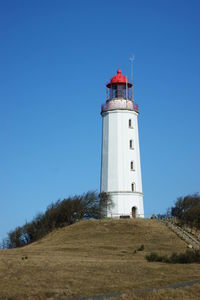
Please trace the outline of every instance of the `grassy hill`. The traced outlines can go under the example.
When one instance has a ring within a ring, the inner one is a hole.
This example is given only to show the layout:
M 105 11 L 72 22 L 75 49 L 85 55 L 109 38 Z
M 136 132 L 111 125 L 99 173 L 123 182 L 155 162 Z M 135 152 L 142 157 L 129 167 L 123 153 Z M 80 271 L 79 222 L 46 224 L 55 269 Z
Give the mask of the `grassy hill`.
M 114 292 L 127 292 L 135 289 L 158 288 L 165 287 L 171 284 L 198 279 L 200 278 L 200 269 L 198 264 L 189 264 L 185 265 L 175 264 L 151 263 L 146 261 L 145 255 L 154 251 L 163 254 L 170 254 L 174 251 L 183 253 L 186 249 L 186 244 L 181 240 L 161 222 L 154 220 L 137 220 L 118 220 L 84 221 L 75 224 L 55 231 L 51 233 L 39 241 L 22 248 L 6 250 L 0 250 L 0 299 L 8 299 L 12 300 L 25 299 L 66 299 L 67 297 L 84 296 Z M 134 250 L 138 249 L 143 243 L 145 251 L 138 251 L 134 255 Z M 199 289 L 198 285 L 195 289 Z M 154 299 L 162 299 L 158 297 Z

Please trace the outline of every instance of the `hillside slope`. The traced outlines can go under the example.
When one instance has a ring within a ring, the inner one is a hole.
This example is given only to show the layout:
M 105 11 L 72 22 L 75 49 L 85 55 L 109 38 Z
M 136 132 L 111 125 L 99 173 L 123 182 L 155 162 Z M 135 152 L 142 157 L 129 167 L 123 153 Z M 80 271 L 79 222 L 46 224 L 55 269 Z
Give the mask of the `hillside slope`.
M 67 227 L 54 231 L 40 241 L 19 249 L 0 250 L 0 299 L 65 299 L 64 296 L 87 295 L 100 294 L 115 291 L 127 291 L 135 288 L 158 287 L 164 287 L 172 283 L 186 281 L 200 278 L 200 270 L 199 265 L 195 264 L 181 265 L 178 264 L 174 265 L 158 263 L 150 263 L 145 260 L 145 255 L 153 251 L 163 254 L 170 254 L 174 251 L 181 252 L 185 251 L 186 247 L 185 243 L 182 241 L 161 222 L 154 220 L 114 220 L 92 221 L 83 221 Z M 134 255 L 134 250 L 140 247 L 144 243 L 144 251 L 139 251 Z

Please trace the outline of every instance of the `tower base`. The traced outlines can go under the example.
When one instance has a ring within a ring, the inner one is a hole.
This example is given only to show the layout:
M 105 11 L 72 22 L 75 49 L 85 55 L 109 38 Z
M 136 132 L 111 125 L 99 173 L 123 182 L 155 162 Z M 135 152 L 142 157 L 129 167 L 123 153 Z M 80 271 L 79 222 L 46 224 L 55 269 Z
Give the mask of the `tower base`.
M 107 210 L 107 217 L 116 218 L 144 218 L 143 197 L 143 193 L 137 192 L 132 192 L 126 191 L 128 192 L 108 192 L 108 193 L 111 197 L 113 203 L 113 207 Z

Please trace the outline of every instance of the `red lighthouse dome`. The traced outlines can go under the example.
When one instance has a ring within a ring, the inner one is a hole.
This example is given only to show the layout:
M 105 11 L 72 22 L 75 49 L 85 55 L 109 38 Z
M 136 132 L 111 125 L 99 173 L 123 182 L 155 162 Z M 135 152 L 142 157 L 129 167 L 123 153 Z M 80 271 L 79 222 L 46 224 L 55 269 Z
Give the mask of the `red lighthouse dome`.
M 108 89 L 109 87 L 110 89 L 111 85 L 120 84 L 125 85 L 123 84 L 128 84 L 129 88 L 130 86 L 131 88 L 132 84 L 128 82 L 128 78 L 126 76 L 122 75 L 121 71 L 119 68 L 117 71 L 117 74 L 111 78 L 110 83 L 107 84 Z
M 132 83 L 129 82 L 127 77 L 123 75 L 122 74 L 120 69 L 118 69 L 117 72 L 117 74 L 111 78 L 110 82 L 106 85 L 107 89 L 107 100 L 111 100 L 116 98 L 120 98 L 132 100 Z

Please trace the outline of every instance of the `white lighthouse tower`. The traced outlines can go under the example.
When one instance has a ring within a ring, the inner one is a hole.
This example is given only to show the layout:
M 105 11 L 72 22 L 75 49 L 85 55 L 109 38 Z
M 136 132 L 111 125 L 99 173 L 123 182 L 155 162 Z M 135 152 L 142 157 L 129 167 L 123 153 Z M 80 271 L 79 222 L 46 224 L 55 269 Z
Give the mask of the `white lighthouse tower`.
M 106 103 L 102 105 L 101 112 L 103 124 L 102 137 L 102 151 L 101 174 L 101 191 L 110 194 L 113 204 L 113 208 L 107 208 L 106 217 L 122 218 L 134 217 L 144 217 L 142 184 L 139 143 L 138 124 L 138 105 L 133 102 L 133 88 L 132 83 L 129 82 L 127 77 L 122 75 L 119 68 L 116 74 L 107 85 L 107 98 Z

